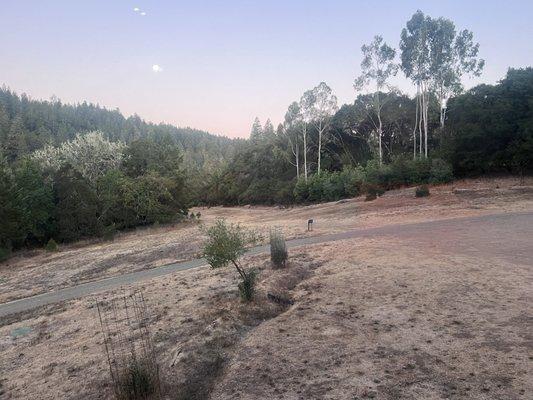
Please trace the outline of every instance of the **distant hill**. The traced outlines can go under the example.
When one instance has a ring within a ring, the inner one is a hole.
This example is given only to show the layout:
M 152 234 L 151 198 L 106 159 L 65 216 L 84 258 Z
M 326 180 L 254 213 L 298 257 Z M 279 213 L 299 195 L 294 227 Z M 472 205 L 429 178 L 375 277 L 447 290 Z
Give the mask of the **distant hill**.
M 76 133 L 100 130 L 112 141 L 122 141 L 128 143 L 140 138 L 151 138 L 155 140 L 170 140 L 180 145 L 183 150 L 185 165 L 189 168 L 208 168 L 217 165 L 231 157 L 237 144 L 243 140 L 214 135 L 207 132 L 187 127 L 182 128 L 167 124 L 155 124 L 146 122 L 137 115 L 126 118 L 118 109 L 111 110 L 85 102 L 77 104 L 64 104 L 59 100 L 53 99 L 49 101 L 32 99 L 25 94 L 19 95 L 4 86 L 0 90 L 0 145 L 5 156 L 11 161 L 15 160 L 26 154 L 50 144 L 55 145 L 74 138 Z

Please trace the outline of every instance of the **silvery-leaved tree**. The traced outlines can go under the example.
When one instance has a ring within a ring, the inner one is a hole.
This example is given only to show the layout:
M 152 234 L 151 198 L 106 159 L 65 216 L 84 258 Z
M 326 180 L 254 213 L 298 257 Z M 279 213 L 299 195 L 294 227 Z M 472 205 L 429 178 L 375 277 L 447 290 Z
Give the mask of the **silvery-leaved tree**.
M 82 176 L 92 185 L 96 185 L 97 180 L 108 171 L 118 168 L 121 164 L 124 158 L 124 150 L 127 146 L 121 142 L 114 142 L 108 141 L 100 131 L 95 131 L 84 134 L 78 133 L 73 140 L 62 143 L 58 148 L 50 146 L 36 151 L 32 154 L 32 159 L 38 162 L 43 169 L 47 170 L 56 171 L 65 165 L 69 165 Z
M 300 176 L 299 164 L 300 165 L 299 157 L 300 153 L 299 137 L 302 123 L 302 117 L 300 111 L 300 105 L 296 102 L 292 102 L 289 106 L 284 118 L 283 128 L 283 132 L 287 139 L 290 150 L 292 154 L 289 158 L 289 162 L 296 168 L 296 176 L 298 180 Z M 294 162 L 292 161 L 292 157 L 294 157 Z
M 432 20 L 431 28 L 431 87 L 437 97 L 439 104 L 439 120 L 441 128 L 445 126 L 446 108 L 447 101 L 452 95 L 456 95 L 462 92 L 463 88 L 461 79 L 464 75 L 479 76 L 484 68 L 484 60 L 478 58 L 479 48 L 479 43 L 474 43 L 472 32 L 465 29 L 456 34 L 454 23 L 448 19 L 442 18 Z
M 317 131 L 318 137 L 317 141 L 318 145 L 317 154 L 317 174 L 320 174 L 321 168 L 321 163 L 322 145 L 325 140 L 325 136 L 329 128 L 331 118 L 338 109 L 337 103 L 337 99 L 332 90 L 325 82 L 322 82 L 314 88 L 305 92 L 300 103 L 305 124 L 310 123 L 314 124 Z
M 313 101 L 313 95 L 311 90 L 307 90 L 302 96 L 298 104 L 300 112 L 299 117 L 301 122 L 300 127 L 302 139 L 304 178 L 307 183 L 308 177 L 308 165 L 307 161 L 308 143 L 308 135 L 307 128 L 312 119 L 311 109 Z
M 362 46 L 363 60 L 361 63 L 361 75 L 355 80 L 354 85 L 355 90 L 359 91 L 370 85 L 374 84 L 373 103 L 373 107 L 376 118 L 376 122 L 372 119 L 376 130 L 378 141 L 378 145 L 379 163 L 381 164 L 383 160 L 382 138 L 383 132 L 383 125 L 381 117 L 381 111 L 385 103 L 383 93 L 384 89 L 391 89 L 388 81 L 391 77 L 396 75 L 399 66 L 394 62 L 396 51 L 385 42 L 381 36 L 377 35 L 370 44 Z
M 433 19 L 418 10 L 407 23 L 401 34 L 400 48 L 401 52 L 401 67 L 406 76 L 411 79 L 417 88 L 417 112 L 413 140 L 416 149 L 416 133 L 417 127 L 419 132 L 419 153 L 427 158 L 429 92 L 433 92 L 439 101 L 440 111 L 440 126 L 444 127 L 446 115 L 446 104 L 449 97 L 462 91 L 461 78 L 465 75 L 479 76 L 484 66 L 484 60 L 478 58 L 479 44 L 473 42 L 473 33 L 465 29 L 457 34 L 453 21 L 443 18 Z
M 413 140 L 416 141 L 416 128 L 418 128 L 420 137 L 419 144 L 419 152 L 421 156 L 423 152 L 427 158 L 428 109 L 429 105 L 429 97 L 428 92 L 430 84 L 431 70 L 431 59 L 430 55 L 431 39 L 430 33 L 431 29 L 431 18 L 425 15 L 419 9 L 407 23 L 401 34 L 400 48 L 401 52 L 401 67 L 407 78 L 411 79 L 417 88 L 417 119 L 415 129 L 413 135 Z

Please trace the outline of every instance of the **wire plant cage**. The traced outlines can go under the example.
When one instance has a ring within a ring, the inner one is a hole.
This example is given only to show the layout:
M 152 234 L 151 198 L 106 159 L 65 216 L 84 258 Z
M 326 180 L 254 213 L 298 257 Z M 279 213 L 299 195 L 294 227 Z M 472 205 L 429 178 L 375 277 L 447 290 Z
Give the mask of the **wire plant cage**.
M 96 303 L 103 339 L 105 354 L 107 358 L 114 395 L 117 400 L 135 400 L 162 399 L 160 376 L 156 356 L 149 329 L 150 319 L 142 291 L 134 291 L 109 299 L 97 299 Z

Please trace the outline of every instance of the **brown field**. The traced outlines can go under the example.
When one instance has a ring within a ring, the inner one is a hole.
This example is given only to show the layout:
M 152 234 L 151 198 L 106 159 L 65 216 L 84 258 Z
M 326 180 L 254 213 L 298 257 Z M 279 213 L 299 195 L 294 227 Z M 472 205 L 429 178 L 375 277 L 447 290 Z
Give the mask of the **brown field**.
M 244 304 L 237 299 L 236 273 L 231 269 L 213 271 L 203 267 L 143 282 L 125 290 L 142 289 L 151 314 L 150 323 L 168 399 L 204 398 L 215 399 L 526 399 L 533 391 L 532 367 L 533 347 L 531 303 L 533 299 L 532 254 L 518 228 L 489 223 L 479 235 L 454 236 L 454 232 L 421 231 L 415 234 L 348 240 L 291 249 L 289 266 L 281 270 L 272 270 L 267 255 L 247 256 L 244 264 L 260 268 L 260 283 L 256 302 Z M 121 289 L 50 306 L 0 322 L 0 399 L 110 399 L 108 371 L 94 303 L 95 299 L 120 295 Z M 468 216 L 533 210 L 532 179 L 522 188 L 514 179 L 486 179 L 433 187 L 429 198 L 415 199 L 411 188 L 392 191 L 370 203 L 361 198 L 325 204 L 284 209 L 269 207 L 244 207 L 199 209 L 206 225 L 221 217 L 265 233 L 277 225 L 291 238 L 379 226 Z M 23 252 L 0 267 L 0 302 L 104 277 L 197 257 L 203 239 L 196 223 L 184 225 L 145 229 L 119 235 L 113 243 L 90 242 L 62 247 L 60 253 Z M 267 301 L 266 295 L 269 291 L 294 300 L 294 305 L 285 307 Z M 314 232 L 306 232 L 307 218 L 315 219 Z

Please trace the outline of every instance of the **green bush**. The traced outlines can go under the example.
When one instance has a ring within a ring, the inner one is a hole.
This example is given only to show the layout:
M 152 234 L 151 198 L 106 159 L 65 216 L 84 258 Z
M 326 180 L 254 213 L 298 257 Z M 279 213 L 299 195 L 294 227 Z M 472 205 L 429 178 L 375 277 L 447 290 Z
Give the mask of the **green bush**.
M 376 160 L 370 160 L 367 164 L 365 170 L 366 174 L 366 178 L 365 182 L 368 184 L 374 185 L 377 187 L 381 187 L 386 190 L 386 189 L 390 188 L 391 182 L 392 172 L 390 166 L 385 164 L 379 165 L 379 162 Z
M 49 252 L 55 252 L 59 250 L 58 244 L 56 242 L 52 237 L 47 243 L 45 247 L 45 250 Z
M 242 296 L 245 300 L 249 300 L 253 297 L 255 280 L 257 274 L 254 270 L 246 272 L 239 263 L 239 258 L 245 254 L 247 246 L 254 244 L 259 240 L 259 236 L 253 232 L 243 229 L 238 225 L 226 223 L 224 219 L 219 219 L 209 228 L 204 231 L 207 236 L 207 242 L 204 244 L 203 255 L 208 262 L 212 269 L 224 267 L 231 263 L 236 269 L 242 280 L 239 284 L 239 290 Z
M 447 183 L 453 180 L 453 170 L 451 165 L 445 161 L 439 158 L 436 158 L 431 161 L 430 176 L 430 182 L 436 184 Z
M 7 260 L 11 255 L 11 249 L 7 247 L 0 247 L 0 262 Z
M 407 170 L 406 171 L 406 183 L 411 185 L 416 184 L 428 183 L 430 176 L 430 172 L 431 164 L 429 159 L 417 159 L 415 160 L 411 160 L 406 163 Z
M 344 192 L 347 197 L 355 197 L 361 194 L 363 184 L 365 180 L 365 172 L 363 167 L 359 166 L 357 167 L 350 167 L 346 168 L 340 173 L 341 179 L 343 183 L 344 188 Z
M 112 225 L 107 226 L 102 229 L 102 233 L 101 235 L 103 240 L 106 241 L 113 241 L 115 237 L 116 233 L 116 228 L 115 224 L 110 224 Z
M 239 293 L 242 300 L 246 302 L 252 301 L 255 293 L 255 288 L 257 277 L 257 270 L 250 270 L 244 277 L 242 281 L 238 285 Z
M 415 196 L 418 197 L 426 197 L 430 195 L 429 187 L 426 185 L 422 185 L 418 187 L 417 187 L 415 191 Z
M 288 253 L 284 236 L 280 230 L 271 230 L 270 235 L 270 248 L 271 260 L 274 266 L 278 268 L 284 267 L 288 258 Z

